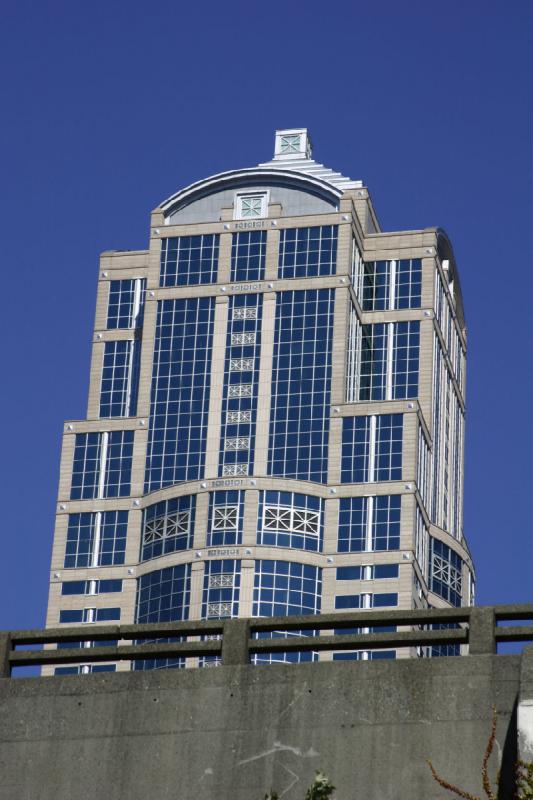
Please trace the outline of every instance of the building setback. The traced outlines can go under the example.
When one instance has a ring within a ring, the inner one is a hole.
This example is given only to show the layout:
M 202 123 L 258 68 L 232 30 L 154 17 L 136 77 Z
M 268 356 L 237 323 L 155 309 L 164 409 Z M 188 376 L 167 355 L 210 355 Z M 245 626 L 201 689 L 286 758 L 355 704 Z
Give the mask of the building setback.
M 65 424 L 47 625 L 114 622 L 122 623 L 330 612 L 352 609 L 441 607 L 473 604 L 473 568 L 462 527 L 465 358 L 465 326 L 459 278 L 450 240 L 441 228 L 382 233 L 366 186 L 313 161 L 307 129 L 276 131 L 274 159 L 257 167 L 230 171 L 202 180 L 174 194 L 152 213 L 149 250 L 105 252 L 101 257 L 87 418 Z M 333 658 L 395 657 L 395 651 L 334 654 Z M 115 669 L 114 664 L 57 668 L 61 672 Z

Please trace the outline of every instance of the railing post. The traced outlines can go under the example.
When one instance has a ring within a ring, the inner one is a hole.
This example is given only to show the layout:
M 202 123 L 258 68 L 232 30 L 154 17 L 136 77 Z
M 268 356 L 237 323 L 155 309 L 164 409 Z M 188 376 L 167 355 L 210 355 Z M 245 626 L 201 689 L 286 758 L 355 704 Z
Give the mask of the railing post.
M 480 607 L 471 609 L 469 623 L 469 655 L 491 655 L 496 653 L 495 630 L 495 612 L 493 607 Z
M 232 619 L 224 622 L 222 644 L 222 666 L 239 665 L 245 665 L 249 664 L 249 650 L 250 624 L 247 619 Z
M 9 632 L 0 632 L 0 678 L 9 678 L 11 675 L 11 669 L 9 660 L 9 656 L 12 649 L 11 637 Z

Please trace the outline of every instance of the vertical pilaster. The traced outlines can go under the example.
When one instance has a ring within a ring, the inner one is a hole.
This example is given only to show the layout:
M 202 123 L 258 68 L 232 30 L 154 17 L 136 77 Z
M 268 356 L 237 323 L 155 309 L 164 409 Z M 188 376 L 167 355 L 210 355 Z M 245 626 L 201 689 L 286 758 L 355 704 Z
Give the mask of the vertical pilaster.
M 253 475 L 266 476 L 268 463 L 268 451 L 270 416 L 274 341 L 276 304 L 276 294 L 271 292 L 263 294 L 263 311 L 261 333 L 261 354 L 258 390 L 254 468 Z
M 253 594 L 255 567 L 255 563 L 253 559 L 242 559 L 241 564 L 241 580 L 240 587 L 239 610 L 239 616 L 244 617 L 251 617 L 253 606 Z
M 342 418 L 334 414 L 330 420 L 329 442 L 328 453 L 328 484 L 339 484 L 341 480 L 341 461 L 342 439 Z
M 273 280 L 277 279 L 278 275 L 279 246 L 280 240 L 280 230 L 276 228 L 268 230 L 267 237 L 265 264 L 265 281 Z
M 205 478 L 214 478 L 218 476 L 219 453 L 221 429 L 221 418 L 226 346 L 226 336 L 228 320 L 228 297 L 216 297 L 211 368 L 211 381 L 206 448 Z
M 233 234 L 229 233 L 220 234 L 219 245 L 218 278 L 217 279 L 218 283 L 226 283 L 230 282 L 231 270 L 231 261 L 232 239 Z
M 189 619 L 200 619 L 201 617 L 204 574 L 205 566 L 204 561 L 192 562 L 191 569 L 190 598 L 189 615 Z
M 257 537 L 257 528 L 259 497 L 259 492 L 256 490 L 247 490 L 245 493 L 245 501 L 243 527 L 243 539 L 242 544 L 246 547 L 252 547 L 256 545 Z
M 209 493 L 207 492 L 201 492 L 196 495 L 196 506 L 193 539 L 193 550 L 201 550 L 206 546 L 208 521 Z

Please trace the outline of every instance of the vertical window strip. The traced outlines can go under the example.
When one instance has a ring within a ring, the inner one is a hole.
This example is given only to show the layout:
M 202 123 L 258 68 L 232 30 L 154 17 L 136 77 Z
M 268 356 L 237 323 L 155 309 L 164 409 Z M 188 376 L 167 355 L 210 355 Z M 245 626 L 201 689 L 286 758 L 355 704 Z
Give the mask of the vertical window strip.
M 196 236 L 170 237 L 162 239 L 160 286 L 196 285 L 216 283 L 217 278 L 219 247 L 219 234 L 204 234 Z
M 183 621 L 189 618 L 191 564 L 187 563 L 148 573 L 139 577 L 138 582 L 135 620 L 136 624 Z M 145 670 L 174 667 L 181 668 L 185 666 L 185 658 L 157 659 L 135 662 L 134 669 L 139 670 Z M 168 638 L 160 638 L 153 640 L 143 640 L 137 643 L 163 643 L 171 640 Z
M 338 552 L 368 552 L 400 549 L 400 543 L 401 495 L 381 495 L 375 496 L 341 498 L 339 508 L 338 541 Z
M 145 297 L 146 280 L 141 278 L 110 281 L 107 323 L 107 329 L 137 329 L 142 327 Z
M 412 398 L 418 395 L 418 386 L 420 337 L 420 321 L 410 322 L 401 322 L 379 323 L 361 326 L 360 353 L 360 376 L 357 397 L 359 401 L 374 401 Z
M 429 563 L 429 532 L 424 520 L 423 514 L 417 504 L 416 510 L 415 529 L 415 551 L 417 560 L 423 577 L 427 581 L 428 577 Z
M 320 613 L 322 588 L 322 569 L 313 566 L 278 560 L 256 560 L 255 567 L 252 616 L 261 617 L 314 614 Z M 316 653 L 308 652 L 304 653 L 277 653 L 272 656 L 266 655 L 253 657 L 253 663 L 290 662 L 304 662 L 318 659 Z M 256 635 L 257 638 L 269 638 L 281 635 L 275 632 L 272 634 Z M 306 631 L 294 631 L 291 635 L 301 635 Z
M 135 352 L 139 350 L 138 343 L 130 340 L 105 342 L 100 399 L 100 418 L 132 416 L 136 411 L 138 375 L 138 357 Z
M 151 398 L 151 414 L 144 491 L 149 492 L 178 482 L 200 479 L 204 472 L 209 400 L 214 310 L 214 298 L 192 298 L 161 301 L 158 306 Z
M 401 480 L 402 472 L 403 417 L 400 413 L 392 415 L 378 415 L 343 418 L 342 450 L 341 455 L 341 483 L 353 483 L 396 480 Z
M 241 560 L 213 560 L 205 562 L 204 584 L 202 602 L 202 619 L 214 619 L 238 617 L 239 613 L 239 602 L 241 571 Z
M 260 362 L 261 332 L 263 300 L 262 295 L 233 295 L 229 302 L 229 316 L 226 340 L 222 402 L 221 434 L 219 456 L 219 476 L 241 474 L 246 475 L 252 473 L 254 460 L 257 404 Z
M 283 229 L 280 236 L 278 278 L 288 278 L 311 277 L 335 274 L 336 268 L 338 226 L 316 226 L 308 228 Z
M 402 259 L 398 260 L 365 262 L 363 270 L 362 293 L 361 303 L 364 311 L 375 311 L 394 310 L 421 307 L 422 274 L 422 264 L 421 259 Z
M 456 552 L 439 540 L 430 536 L 430 590 L 434 592 L 454 606 L 460 606 L 462 601 L 462 560 Z
M 276 310 L 268 464 L 268 474 L 319 482 L 327 482 L 327 469 L 333 316 L 334 290 L 325 289 L 277 293 Z
M 130 495 L 131 473 L 134 435 L 134 431 L 113 431 L 109 432 L 77 434 L 76 437 L 71 488 L 71 499 L 91 499 L 111 497 L 121 497 Z
M 65 556 L 64 563 L 64 568 L 92 567 L 124 564 L 127 533 L 128 511 L 106 511 L 104 512 L 88 512 L 69 515 Z
M 234 282 L 247 281 L 256 281 L 264 279 L 266 244 L 266 231 L 235 232 L 232 236 L 231 269 L 231 275 L 230 280 Z
M 347 365 L 346 372 L 347 376 L 346 389 L 346 402 L 351 403 L 357 402 L 358 398 L 359 382 L 359 376 L 361 372 L 362 336 L 362 328 L 355 308 L 351 305 L 349 313 L 349 338 L 347 350 Z

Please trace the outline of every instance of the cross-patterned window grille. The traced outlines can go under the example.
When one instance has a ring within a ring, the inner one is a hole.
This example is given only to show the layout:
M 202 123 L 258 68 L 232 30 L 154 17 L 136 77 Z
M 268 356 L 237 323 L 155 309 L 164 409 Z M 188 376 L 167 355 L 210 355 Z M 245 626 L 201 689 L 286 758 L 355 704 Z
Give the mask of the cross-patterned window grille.
M 237 560 L 214 560 L 206 562 L 205 568 L 202 607 L 202 618 L 238 617 L 241 568 L 241 562 Z
M 251 410 L 246 410 L 244 411 L 228 411 L 226 417 L 227 422 L 230 423 L 251 422 Z
M 244 501 L 244 492 L 236 491 L 219 491 L 210 493 L 207 538 L 207 546 L 233 545 L 242 543 L 242 532 Z
M 264 216 L 264 195 L 257 195 L 255 196 L 247 196 L 239 197 L 237 201 L 238 203 L 238 218 L 255 218 Z
M 223 506 L 221 507 L 215 507 L 213 514 L 213 529 L 218 530 L 224 529 L 234 530 L 237 528 L 238 514 L 238 506 Z
M 315 227 L 285 229 L 281 231 L 279 250 L 278 278 L 289 278 L 312 277 L 335 274 L 337 253 L 337 226 L 313 226 Z
M 294 134 L 292 135 L 281 136 L 280 146 L 280 150 L 282 154 L 298 153 L 300 152 L 301 144 L 301 136 Z
M 268 491 L 260 494 L 258 529 L 258 544 L 295 548 L 317 551 L 322 550 L 323 526 L 323 502 L 318 498 L 310 496 L 285 492 Z
M 232 588 L 234 583 L 234 574 L 214 574 L 210 575 L 208 583 L 208 588 Z
M 256 333 L 235 333 L 231 335 L 231 345 L 251 345 L 255 344 L 256 340 Z
M 232 385 L 228 387 L 228 396 L 231 398 L 252 397 L 253 393 L 253 386 L 250 384 L 238 384 L 236 385 Z
M 168 553 L 186 549 L 192 547 L 194 515 L 196 496 L 190 495 L 164 501 L 147 507 L 144 512 L 141 560 L 145 561 Z
M 235 309 L 253 309 L 258 312 L 262 307 L 262 295 L 234 295 L 229 300 L 229 319 L 226 336 L 226 349 L 224 363 L 224 379 L 222 395 L 222 422 L 220 434 L 219 457 L 219 475 L 224 476 L 226 466 L 246 465 L 247 471 L 252 471 L 255 446 L 255 414 L 257 403 L 257 395 L 261 331 L 261 316 L 259 312 L 252 320 L 245 317 L 234 318 L 233 313 Z
M 230 371 L 237 372 L 249 371 L 253 370 L 254 366 L 254 358 L 241 358 L 239 359 L 230 359 Z
M 250 437 L 237 437 L 235 438 L 229 438 L 225 440 L 225 450 L 248 450 L 250 447 Z
M 248 464 L 231 464 L 229 465 L 224 465 L 222 472 L 223 476 L 248 476 Z
M 456 552 L 439 540 L 430 537 L 430 589 L 441 597 L 455 606 L 460 606 L 462 597 L 462 560 Z
M 258 319 L 258 307 L 234 307 L 232 310 L 232 320 L 239 320 Z

